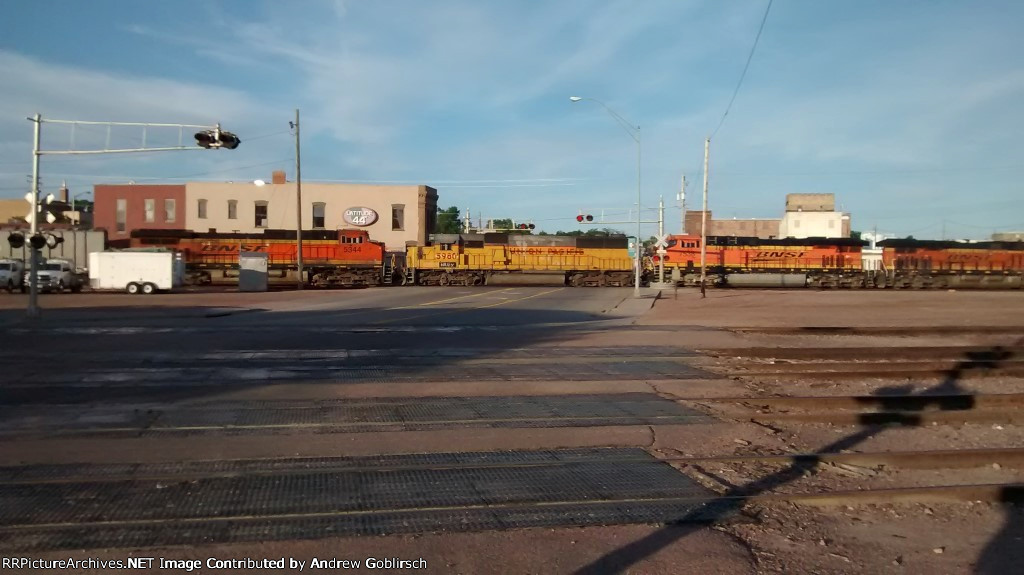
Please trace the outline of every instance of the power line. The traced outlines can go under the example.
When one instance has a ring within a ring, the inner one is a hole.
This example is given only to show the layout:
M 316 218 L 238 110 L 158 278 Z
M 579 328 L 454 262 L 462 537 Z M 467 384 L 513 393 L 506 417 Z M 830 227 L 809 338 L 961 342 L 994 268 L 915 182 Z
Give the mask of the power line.
M 745 65 L 738 82 L 727 107 L 718 125 L 710 137 L 713 138 L 724 122 L 737 96 L 739 90 L 742 84 L 756 49 L 760 37 L 763 30 L 773 1 L 769 0 L 759 28 Z

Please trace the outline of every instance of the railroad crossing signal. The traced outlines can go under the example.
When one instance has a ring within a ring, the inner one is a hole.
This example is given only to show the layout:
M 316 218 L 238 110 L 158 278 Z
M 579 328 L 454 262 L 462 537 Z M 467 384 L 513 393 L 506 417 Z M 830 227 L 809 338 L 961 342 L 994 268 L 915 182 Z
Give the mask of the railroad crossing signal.
M 26 222 L 32 224 L 37 214 L 44 212 L 44 205 L 48 205 L 54 202 L 55 198 L 54 194 L 48 194 L 44 200 L 36 202 L 36 213 L 32 212 L 31 207 L 25 218 Z M 47 209 L 45 218 L 48 223 L 54 223 L 57 218 Z M 29 192 L 24 195 L 26 200 L 31 206 L 33 203 L 33 192 Z
M 25 244 L 25 235 L 19 232 L 13 232 L 9 234 L 7 239 L 12 249 L 21 249 Z
M 31 247 L 35 250 L 40 250 L 47 245 L 47 239 L 41 234 L 37 234 L 32 236 L 29 240 Z
M 667 247 L 668 243 L 668 234 L 664 234 L 661 236 L 657 237 L 657 241 L 655 244 L 656 247 L 660 249 Z
M 45 234 L 45 243 L 48 248 L 52 249 L 65 242 L 63 237 L 47 233 L 49 234 Z
M 208 149 L 218 148 L 233 149 L 237 148 L 240 143 L 240 139 L 233 133 L 221 130 L 218 125 L 215 129 L 198 132 L 194 136 L 199 146 Z
M 525 223 L 521 223 L 516 226 L 518 230 L 519 229 L 525 230 L 530 229 L 535 229 L 535 224 L 531 223 L 527 224 Z
M 581 214 L 576 217 L 577 221 L 581 223 L 585 221 L 588 222 L 592 222 L 593 220 L 593 216 L 589 214 L 585 215 Z

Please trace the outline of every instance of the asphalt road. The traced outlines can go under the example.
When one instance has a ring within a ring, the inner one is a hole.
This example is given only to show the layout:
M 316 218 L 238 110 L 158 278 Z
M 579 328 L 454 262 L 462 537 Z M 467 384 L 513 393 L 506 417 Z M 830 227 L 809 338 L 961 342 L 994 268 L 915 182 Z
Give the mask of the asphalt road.
M 40 322 L 20 319 L 17 300 L 5 301 L 5 337 L 18 344 L 0 349 L 0 462 L 0 552 L 59 556 L 69 551 L 171 549 L 218 545 L 232 553 L 290 553 L 342 542 L 350 549 L 373 544 L 362 536 L 463 532 L 516 541 L 533 535 L 500 535 L 510 528 L 548 528 L 659 523 L 698 516 L 712 493 L 642 449 L 656 430 L 681 429 L 710 424 L 708 417 L 655 394 L 644 382 L 711 378 L 686 362 L 693 352 L 673 346 L 587 345 L 580 333 L 616 334 L 653 306 L 657 292 L 648 290 L 637 300 L 630 289 L 581 289 L 546 287 L 380 289 L 253 294 L 167 294 L 142 301 L 121 295 L 52 296 Z M 617 546 L 609 542 L 572 558 L 551 547 L 550 573 L 584 565 Z M 721 547 L 720 568 L 745 570 L 747 558 L 729 542 L 706 533 L 705 549 Z M 449 568 L 465 560 L 454 539 L 441 538 L 417 553 L 448 557 Z M 395 539 L 395 548 L 418 549 L 406 539 Z

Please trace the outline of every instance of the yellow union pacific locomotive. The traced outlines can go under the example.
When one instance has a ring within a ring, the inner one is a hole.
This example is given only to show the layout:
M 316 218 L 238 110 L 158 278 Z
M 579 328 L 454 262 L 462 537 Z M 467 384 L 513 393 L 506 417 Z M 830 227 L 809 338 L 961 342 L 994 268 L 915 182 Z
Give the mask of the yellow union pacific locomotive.
M 632 286 L 634 281 L 633 260 L 628 251 L 628 238 L 621 236 L 600 237 L 544 236 L 498 233 L 480 234 L 453 234 L 435 235 L 430 243 L 424 246 L 409 245 L 406 254 L 406 268 L 403 283 L 407 285 L 461 285 L 530 284 L 551 283 L 574 286 Z

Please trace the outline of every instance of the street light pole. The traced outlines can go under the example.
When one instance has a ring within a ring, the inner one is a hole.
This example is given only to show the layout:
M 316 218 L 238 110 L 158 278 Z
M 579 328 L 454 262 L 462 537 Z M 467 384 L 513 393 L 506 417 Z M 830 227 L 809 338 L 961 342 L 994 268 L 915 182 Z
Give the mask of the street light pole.
M 707 237 L 706 233 L 707 217 L 708 185 L 709 147 L 710 137 L 705 140 L 703 187 L 703 202 L 701 228 L 701 266 L 700 285 L 701 297 L 706 298 L 705 286 L 706 272 L 706 247 Z
M 576 102 L 583 100 L 592 101 L 602 106 L 623 128 L 637 144 L 637 215 L 636 219 L 637 227 L 635 243 L 635 256 L 634 297 L 640 297 L 641 269 L 641 213 L 642 187 L 642 146 L 640 126 L 631 124 L 601 101 L 591 98 L 571 96 L 569 101 Z

